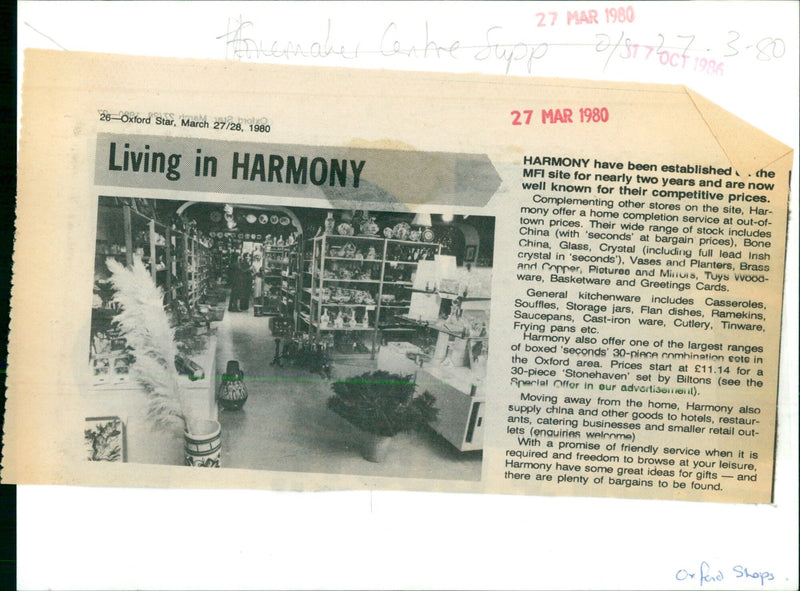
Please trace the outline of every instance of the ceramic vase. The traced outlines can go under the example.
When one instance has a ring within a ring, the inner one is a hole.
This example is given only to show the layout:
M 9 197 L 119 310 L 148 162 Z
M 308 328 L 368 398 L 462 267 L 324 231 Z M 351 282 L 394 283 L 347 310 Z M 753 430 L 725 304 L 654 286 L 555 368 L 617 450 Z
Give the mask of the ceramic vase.
M 215 420 L 194 420 L 188 422 L 184 434 L 185 445 L 184 450 L 185 466 L 220 468 L 221 440 L 221 424 Z
M 389 452 L 392 439 L 391 437 L 366 432 L 362 432 L 362 437 L 361 446 L 362 456 L 367 460 L 371 462 L 380 463 L 385 460 Z
M 325 231 L 326 234 L 332 234 L 334 231 L 336 223 L 333 216 L 333 212 L 328 212 L 327 216 L 324 223 Z
M 225 410 L 238 410 L 243 407 L 248 397 L 248 393 L 244 381 L 244 376 L 243 372 L 239 367 L 238 361 L 232 360 L 227 363 L 226 371 L 221 378 L 221 383 L 218 392 L 217 399 L 221 407 Z

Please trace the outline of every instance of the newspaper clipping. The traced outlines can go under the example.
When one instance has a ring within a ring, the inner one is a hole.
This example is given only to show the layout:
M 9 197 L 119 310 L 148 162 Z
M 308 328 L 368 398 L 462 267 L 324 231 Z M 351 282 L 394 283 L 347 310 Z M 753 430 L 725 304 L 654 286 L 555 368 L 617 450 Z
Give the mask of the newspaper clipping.
M 31 51 L 26 54 L 7 406 L 2 473 L 3 482 L 135 486 L 276 488 L 302 490 L 373 488 L 764 503 L 772 498 L 780 337 L 791 149 L 685 87 L 568 80 L 326 69 Z

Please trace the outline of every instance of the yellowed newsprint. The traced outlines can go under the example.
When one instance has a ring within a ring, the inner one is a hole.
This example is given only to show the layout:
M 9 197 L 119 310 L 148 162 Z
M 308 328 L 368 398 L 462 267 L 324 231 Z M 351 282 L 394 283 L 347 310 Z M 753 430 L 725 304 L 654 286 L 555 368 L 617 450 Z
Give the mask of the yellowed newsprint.
M 12 483 L 315 490 L 368 488 L 766 503 L 772 500 L 784 264 L 792 150 L 683 86 L 333 69 L 32 51 L 26 53 L 2 482 Z

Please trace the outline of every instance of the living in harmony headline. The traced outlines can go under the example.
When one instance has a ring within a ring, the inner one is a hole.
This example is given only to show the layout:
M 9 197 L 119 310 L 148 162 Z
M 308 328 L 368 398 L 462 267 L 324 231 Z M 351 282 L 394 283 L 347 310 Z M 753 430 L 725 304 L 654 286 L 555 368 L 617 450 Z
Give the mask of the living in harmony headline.
M 172 190 L 265 195 L 265 184 L 270 195 L 293 197 L 317 197 L 335 201 L 341 199 L 403 204 L 432 203 L 484 206 L 500 185 L 500 178 L 488 155 L 456 152 L 431 152 L 355 146 L 332 146 L 225 140 L 116 133 L 99 133 L 96 140 L 95 181 L 100 185 Z M 467 173 L 471 182 L 462 182 Z
M 226 174 L 233 180 L 272 183 L 327 185 L 358 188 L 362 171 L 367 161 L 362 160 L 271 154 L 233 151 Z M 108 146 L 108 171 L 113 172 L 152 174 L 163 174 L 168 181 L 178 181 L 181 177 L 181 164 L 184 154 L 175 152 L 167 153 L 145 142 L 140 146 L 132 142 L 124 142 L 121 147 L 116 141 L 109 141 Z M 220 157 L 203 153 L 202 147 L 196 147 L 194 156 L 193 173 L 195 177 L 217 177 L 220 172 Z

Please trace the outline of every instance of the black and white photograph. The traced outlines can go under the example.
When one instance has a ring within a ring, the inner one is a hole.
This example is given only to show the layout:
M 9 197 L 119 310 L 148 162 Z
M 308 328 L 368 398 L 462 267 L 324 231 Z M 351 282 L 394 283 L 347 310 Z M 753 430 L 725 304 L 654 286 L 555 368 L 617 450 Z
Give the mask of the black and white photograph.
M 308 207 L 99 196 L 88 364 L 92 385 L 85 399 L 93 415 L 116 415 L 127 429 L 127 462 L 259 470 L 478 481 L 481 476 L 495 217 L 441 213 L 312 208 Z

